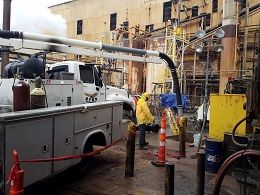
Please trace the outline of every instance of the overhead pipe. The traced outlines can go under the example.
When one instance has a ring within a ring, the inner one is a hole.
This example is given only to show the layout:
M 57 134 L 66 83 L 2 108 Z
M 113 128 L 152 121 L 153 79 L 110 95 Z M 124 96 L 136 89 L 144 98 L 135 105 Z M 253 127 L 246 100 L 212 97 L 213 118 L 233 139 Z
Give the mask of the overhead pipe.
M 90 49 L 95 49 L 109 51 L 114 51 L 135 54 L 148 57 L 150 56 L 154 57 L 158 57 L 165 61 L 169 68 L 170 69 L 173 81 L 174 84 L 173 89 L 175 89 L 177 101 L 177 105 L 178 113 L 179 117 L 183 116 L 183 109 L 179 84 L 178 78 L 175 65 L 171 58 L 167 55 L 164 53 L 156 51 L 147 50 L 132 48 L 113 46 L 105 44 L 94 42 L 79 40 L 72 39 L 63 37 L 58 37 L 54 36 L 37 34 L 24 32 L 14 31 L 8 31 L 0 30 L 0 38 L 5 38 L 12 39 L 10 38 L 19 39 L 24 39 L 38 41 L 53 43 L 69 45 L 73 46 L 77 46 Z

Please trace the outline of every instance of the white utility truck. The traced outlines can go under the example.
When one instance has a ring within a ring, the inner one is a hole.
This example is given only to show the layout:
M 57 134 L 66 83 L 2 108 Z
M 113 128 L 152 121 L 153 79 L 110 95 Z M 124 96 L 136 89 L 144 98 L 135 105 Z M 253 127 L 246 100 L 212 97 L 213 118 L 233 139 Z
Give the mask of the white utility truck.
M 90 103 L 104 101 L 118 101 L 118 100 L 123 102 L 123 111 L 131 115 L 134 115 L 134 102 L 133 98 L 130 93 L 123 89 L 118 88 L 111 86 L 106 85 L 103 81 L 101 74 L 101 70 L 98 65 L 92 64 L 86 64 L 81 62 L 75 61 L 65 61 L 49 65 L 51 71 L 53 72 L 50 77 L 57 80 L 64 79 L 67 75 L 67 80 L 71 74 L 71 79 L 78 81 L 83 81 L 83 98 L 85 102 Z
M 134 101 L 132 96 L 126 90 L 106 85 L 102 80 L 101 71 L 96 65 L 92 64 L 86 64 L 82 62 L 74 61 L 65 61 L 57 63 L 48 65 L 49 70 L 47 72 L 46 79 L 43 79 L 43 83 L 45 86 L 46 94 L 48 97 L 48 107 L 57 106 L 74 105 L 78 104 L 87 103 L 91 103 L 105 101 L 123 101 L 123 106 L 124 114 L 127 115 L 134 116 Z M 6 112 L 12 110 L 13 99 L 12 86 L 14 82 L 14 79 L 7 75 L 8 79 L 0 79 L 0 113 Z M 22 67 L 27 61 L 24 62 L 14 63 L 7 67 L 7 70 L 4 72 L 10 72 L 10 69 L 14 69 L 16 70 Z M 83 83 L 83 93 L 73 93 L 73 90 L 75 90 L 79 83 Z M 30 85 L 31 91 L 34 87 L 33 80 L 25 78 L 25 79 Z M 11 74 L 11 77 L 15 76 Z M 72 96 L 69 94 L 75 94 Z
M 44 78 L 42 84 L 45 89 L 48 107 L 44 108 L 13 112 L 13 89 L 19 81 L 11 76 L 22 71 L 24 80 L 29 86 L 30 92 L 34 88 L 36 82 L 33 76 L 35 72 L 35 67 L 37 63 L 32 63 L 27 67 L 21 64 L 7 70 L 7 78 L 0 79 L 0 106 L 1 110 L 0 117 L 0 194 L 8 194 L 8 187 L 6 184 L 10 170 L 13 164 L 12 155 L 12 150 L 16 149 L 21 160 L 33 159 L 41 159 L 71 155 L 75 155 L 93 151 L 93 145 L 105 146 L 119 139 L 125 134 L 122 117 L 123 113 L 123 109 L 128 112 L 134 112 L 132 97 L 125 90 L 107 86 L 103 82 L 101 78 L 101 73 L 95 65 L 80 63 L 82 62 L 68 62 L 64 61 L 51 65 Z M 104 44 L 58 37 L 11 31 L 4 31 L 0 30 L 0 46 L 3 52 L 7 50 L 14 53 L 35 55 L 40 52 L 47 53 L 54 52 L 73 54 L 141 62 L 146 62 L 161 63 L 158 52 L 129 48 L 112 46 Z M 79 172 L 84 172 L 89 169 L 89 165 L 91 158 L 76 159 L 56 162 L 32 163 L 22 163 L 21 168 L 25 170 L 24 187 L 48 178 L 74 165 Z M 139 56 L 134 56 L 126 54 L 122 54 L 122 52 L 139 54 Z

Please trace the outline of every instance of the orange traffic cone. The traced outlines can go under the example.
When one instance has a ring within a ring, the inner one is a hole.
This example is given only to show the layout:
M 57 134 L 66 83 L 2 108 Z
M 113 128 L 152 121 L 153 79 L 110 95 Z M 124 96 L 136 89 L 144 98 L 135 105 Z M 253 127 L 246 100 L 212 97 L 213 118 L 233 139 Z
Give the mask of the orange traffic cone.
M 11 182 L 11 186 L 10 188 L 9 195 L 23 195 L 24 190 L 23 187 L 23 182 L 24 172 L 20 167 L 19 161 L 18 154 L 16 150 L 14 150 L 13 153 L 14 165 L 12 169 L 12 173 L 10 175 L 9 181 Z
M 152 161 L 151 163 L 156 166 L 161 167 L 163 167 L 165 164 L 165 148 L 166 132 L 166 114 L 164 111 L 162 114 L 161 124 L 160 135 L 160 141 L 158 156 L 158 160 L 156 161 Z

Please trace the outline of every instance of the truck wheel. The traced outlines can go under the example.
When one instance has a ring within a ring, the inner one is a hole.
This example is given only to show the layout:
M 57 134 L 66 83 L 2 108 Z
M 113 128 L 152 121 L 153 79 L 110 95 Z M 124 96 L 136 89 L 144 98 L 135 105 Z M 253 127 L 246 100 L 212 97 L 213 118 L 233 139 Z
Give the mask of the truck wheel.
M 88 157 L 83 157 L 79 163 L 79 164 L 76 165 L 76 170 L 77 174 L 82 175 L 86 174 L 89 170 L 92 163 L 93 157 L 94 156 L 90 156 Z M 93 152 L 93 145 L 89 143 L 86 143 L 85 147 L 83 152 L 86 153 Z

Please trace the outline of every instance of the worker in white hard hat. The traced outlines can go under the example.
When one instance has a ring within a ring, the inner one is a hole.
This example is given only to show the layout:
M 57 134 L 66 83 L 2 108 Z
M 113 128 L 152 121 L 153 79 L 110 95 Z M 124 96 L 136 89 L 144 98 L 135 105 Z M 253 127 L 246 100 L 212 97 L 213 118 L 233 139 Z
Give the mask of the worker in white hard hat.
M 147 150 L 148 149 L 148 145 L 149 143 L 145 141 L 145 133 L 147 129 L 149 124 L 153 123 L 154 119 L 154 117 L 151 113 L 147 103 L 147 99 L 148 101 L 151 97 L 151 94 L 146 92 L 142 94 L 140 98 L 137 102 L 136 112 L 136 116 L 139 129 L 140 129 L 139 144 L 139 149 L 143 150 Z

